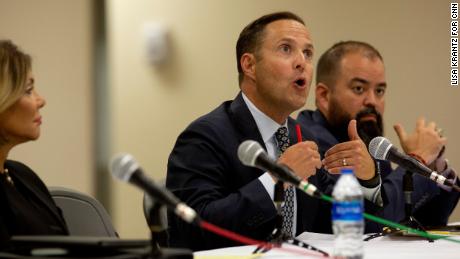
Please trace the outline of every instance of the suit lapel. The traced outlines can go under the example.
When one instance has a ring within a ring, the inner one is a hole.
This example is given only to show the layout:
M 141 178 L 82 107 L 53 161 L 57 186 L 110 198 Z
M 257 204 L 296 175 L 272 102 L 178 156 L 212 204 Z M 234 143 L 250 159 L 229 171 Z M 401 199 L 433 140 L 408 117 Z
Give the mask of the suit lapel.
M 231 104 L 228 112 L 233 124 L 240 133 L 239 141 L 240 143 L 246 140 L 254 140 L 261 144 L 266 151 L 266 147 L 263 140 L 256 123 L 254 119 L 242 97 L 241 91 Z

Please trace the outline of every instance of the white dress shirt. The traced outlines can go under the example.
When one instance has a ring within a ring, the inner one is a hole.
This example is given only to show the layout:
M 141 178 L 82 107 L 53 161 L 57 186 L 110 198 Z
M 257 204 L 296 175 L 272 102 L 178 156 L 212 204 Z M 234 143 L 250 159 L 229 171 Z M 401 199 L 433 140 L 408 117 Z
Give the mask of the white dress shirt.
M 242 97 L 254 119 L 267 149 L 267 152 L 269 156 L 276 160 L 279 156 L 276 140 L 274 135 L 280 126 L 284 126 L 287 128 L 287 121 L 282 125 L 279 124 L 273 120 L 257 108 L 247 97 L 243 92 Z M 383 201 L 381 195 L 381 186 L 382 180 L 380 179 L 379 185 L 373 188 L 369 188 L 362 186 L 360 186 L 363 192 L 364 198 L 380 206 L 383 206 Z M 258 178 L 273 201 L 274 198 L 274 188 L 275 182 L 267 171 Z M 294 207 L 293 228 L 295 233 L 297 223 L 297 205 L 296 192 L 294 192 Z
M 284 126 L 287 128 L 287 120 L 282 126 L 273 120 L 257 108 L 243 93 L 242 96 L 244 101 L 248 107 L 255 121 L 262 138 L 267 149 L 267 152 L 270 157 L 276 160 L 279 156 L 279 149 L 278 151 L 276 140 L 274 135 L 278 128 Z M 267 171 L 258 178 L 264 187 L 268 194 L 273 201 L 274 198 L 274 188 L 275 182 Z M 294 207 L 293 226 L 294 232 L 296 232 L 297 222 L 297 206 L 296 193 L 294 190 Z

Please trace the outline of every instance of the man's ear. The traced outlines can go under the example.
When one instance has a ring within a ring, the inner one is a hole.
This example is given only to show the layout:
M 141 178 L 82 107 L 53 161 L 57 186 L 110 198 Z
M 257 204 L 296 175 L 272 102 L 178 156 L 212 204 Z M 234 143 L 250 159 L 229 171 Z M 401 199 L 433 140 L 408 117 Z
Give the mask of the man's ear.
M 249 53 L 244 53 L 241 57 L 240 62 L 243 73 L 245 76 L 255 81 L 256 67 L 256 62 L 255 57 L 253 54 Z
M 316 104 L 317 108 L 324 114 L 328 114 L 329 113 L 328 108 L 329 108 L 330 96 L 331 91 L 329 87 L 326 84 L 322 83 L 318 83 L 316 86 L 315 92 Z

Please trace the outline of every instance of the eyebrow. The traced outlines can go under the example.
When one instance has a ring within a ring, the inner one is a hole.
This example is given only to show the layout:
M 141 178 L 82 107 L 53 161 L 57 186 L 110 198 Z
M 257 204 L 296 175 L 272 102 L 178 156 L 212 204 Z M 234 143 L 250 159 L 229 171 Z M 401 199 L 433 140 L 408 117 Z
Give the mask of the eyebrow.
M 315 49 L 313 45 L 314 44 L 308 43 L 306 46 L 306 47 L 311 49 L 314 50 Z
M 352 78 L 352 81 L 351 79 L 350 83 L 357 82 L 364 84 L 370 84 L 370 82 L 366 80 L 361 78 L 355 77 L 356 78 Z M 382 83 L 377 84 L 377 86 L 386 87 L 387 87 L 387 86 L 386 82 L 382 82 Z
M 296 41 L 293 38 L 289 37 L 285 37 L 281 39 L 280 39 L 278 43 L 280 43 L 284 41 L 291 42 L 289 43 L 294 42 Z M 306 48 L 308 48 L 314 50 L 314 47 L 312 43 L 307 43 L 307 44 L 303 46 Z

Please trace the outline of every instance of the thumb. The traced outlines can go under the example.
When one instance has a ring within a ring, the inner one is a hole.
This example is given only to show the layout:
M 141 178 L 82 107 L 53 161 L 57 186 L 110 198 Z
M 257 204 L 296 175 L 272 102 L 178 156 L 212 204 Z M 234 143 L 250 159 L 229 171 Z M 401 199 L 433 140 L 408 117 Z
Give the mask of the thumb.
M 400 141 L 405 139 L 406 138 L 406 134 L 405 130 L 402 125 L 398 123 L 394 125 L 394 129 L 396 132 Z
M 361 139 L 357 131 L 357 123 L 354 119 L 350 121 L 348 127 L 348 133 L 350 140 L 361 140 Z

